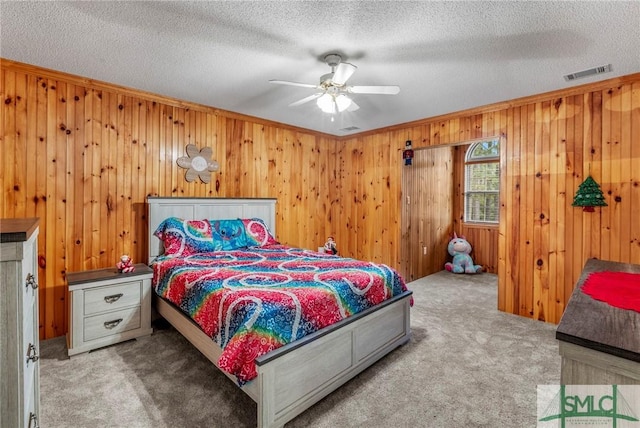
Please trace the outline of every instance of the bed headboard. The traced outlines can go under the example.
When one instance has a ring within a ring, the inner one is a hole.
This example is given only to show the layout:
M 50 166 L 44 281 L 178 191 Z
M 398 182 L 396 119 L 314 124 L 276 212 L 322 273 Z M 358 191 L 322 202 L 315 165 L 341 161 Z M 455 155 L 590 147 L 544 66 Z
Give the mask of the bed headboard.
M 148 232 L 149 264 L 158 256 L 162 254 L 163 248 L 161 241 L 153 234 L 161 222 L 168 217 L 176 217 L 195 220 L 206 219 L 212 219 L 261 218 L 276 237 L 276 226 L 275 210 L 276 198 L 248 198 L 236 199 L 220 198 L 148 197 Z

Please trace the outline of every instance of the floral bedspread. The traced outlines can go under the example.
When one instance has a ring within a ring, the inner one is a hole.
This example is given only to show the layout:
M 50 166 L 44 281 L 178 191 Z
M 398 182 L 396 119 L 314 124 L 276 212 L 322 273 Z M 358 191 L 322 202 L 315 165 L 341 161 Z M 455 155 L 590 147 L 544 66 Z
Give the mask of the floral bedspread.
M 279 245 L 271 245 L 238 251 L 221 251 L 197 254 L 186 257 L 161 257 L 153 264 L 154 272 L 153 285 L 157 294 L 173 303 L 194 320 L 223 350 L 219 363 L 220 368 L 236 376 L 240 385 L 258 376 L 254 359 L 275 349 L 400 294 L 407 289 L 403 280 L 392 268 L 383 265 Z

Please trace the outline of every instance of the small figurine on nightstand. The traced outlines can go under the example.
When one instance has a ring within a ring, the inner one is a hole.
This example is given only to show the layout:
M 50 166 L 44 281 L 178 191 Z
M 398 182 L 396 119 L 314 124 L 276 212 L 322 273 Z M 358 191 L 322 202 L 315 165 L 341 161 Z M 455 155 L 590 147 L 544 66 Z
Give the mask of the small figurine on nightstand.
M 336 244 L 333 237 L 329 236 L 326 243 L 325 242 L 324 249 L 325 253 L 336 255 L 338 252 Z
M 122 255 L 119 262 L 115 265 L 120 273 L 128 273 L 132 272 L 136 269 L 135 268 L 130 257 L 127 255 Z

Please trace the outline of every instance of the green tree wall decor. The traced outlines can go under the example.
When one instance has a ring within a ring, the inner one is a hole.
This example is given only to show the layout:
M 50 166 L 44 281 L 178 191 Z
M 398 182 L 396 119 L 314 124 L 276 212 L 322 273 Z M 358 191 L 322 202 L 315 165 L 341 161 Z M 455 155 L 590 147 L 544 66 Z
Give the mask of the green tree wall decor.
M 572 206 L 579 207 L 583 207 L 583 211 L 588 212 L 594 212 L 594 206 L 608 206 L 604 199 L 604 197 L 599 185 L 591 176 L 588 176 L 581 185 L 580 184 L 575 196 Z

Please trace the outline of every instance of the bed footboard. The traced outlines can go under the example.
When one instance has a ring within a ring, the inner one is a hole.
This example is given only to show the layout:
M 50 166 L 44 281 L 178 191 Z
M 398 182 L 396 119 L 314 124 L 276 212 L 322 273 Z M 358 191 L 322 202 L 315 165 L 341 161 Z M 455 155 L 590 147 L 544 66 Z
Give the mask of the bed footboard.
M 397 347 L 406 343 L 410 338 L 410 304 L 411 292 L 407 292 L 387 302 L 379 307 L 361 314 L 353 320 L 347 319 L 327 333 L 322 336 L 322 330 L 315 338 L 314 335 L 281 348 L 258 359 L 258 380 L 261 398 L 258 402 L 258 428 L 267 428 L 280 427 L 348 381 Z

